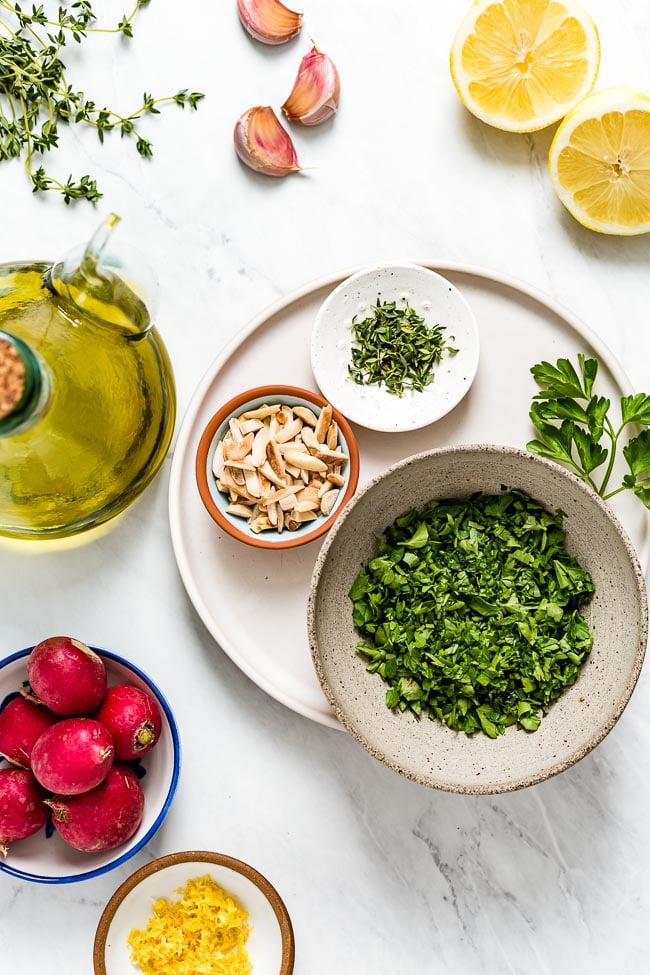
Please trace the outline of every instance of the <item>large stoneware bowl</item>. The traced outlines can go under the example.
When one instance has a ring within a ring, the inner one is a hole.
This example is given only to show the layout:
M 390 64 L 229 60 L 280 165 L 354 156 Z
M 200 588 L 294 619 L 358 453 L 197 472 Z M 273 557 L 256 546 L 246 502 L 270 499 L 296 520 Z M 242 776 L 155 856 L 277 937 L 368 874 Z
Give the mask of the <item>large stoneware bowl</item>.
M 555 464 L 513 448 L 478 444 L 431 451 L 405 459 L 368 484 L 345 509 L 323 546 L 314 571 L 308 606 L 308 622 L 312 655 L 323 690 L 343 725 L 372 755 L 396 771 L 425 785 L 458 793 L 502 793 L 535 784 L 569 768 L 603 740 L 623 712 L 637 681 L 647 643 L 647 598 L 642 570 L 632 544 L 610 508 L 582 481 Z M 494 740 L 480 733 L 471 736 L 447 728 L 439 721 L 387 709 L 385 699 L 387 684 L 377 675 L 366 672 L 366 662 L 355 650 L 360 637 L 353 624 L 349 589 L 363 566 L 377 554 L 376 540 L 397 517 L 434 499 L 463 498 L 478 492 L 496 495 L 506 488 L 522 490 L 552 512 L 563 511 L 567 550 L 591 573 L 596 592 L 582 612 L 594 636 L 594 645 L 576 680 L 551 707 L 533 734 L 513 725 Z

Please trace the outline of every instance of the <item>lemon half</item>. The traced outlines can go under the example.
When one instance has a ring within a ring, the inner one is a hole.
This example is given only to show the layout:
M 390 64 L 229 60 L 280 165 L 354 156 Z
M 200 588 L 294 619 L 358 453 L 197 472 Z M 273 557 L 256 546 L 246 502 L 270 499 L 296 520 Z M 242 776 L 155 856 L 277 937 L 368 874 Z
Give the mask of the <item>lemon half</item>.
M 476 0 L 458 30 L 452 45 L 450 63 L 452 78 L 465 107 L 480 119 L 501 129 L 514 132 L 529 132 L 543 128 L 559 120 L 593 89 L 600 62 L 600 47 L 597 29 L 589 15 L 572 0 Z
M 564 120 L 555 135 L 549 151 L 549 171 L 553 186 L 560 200 L 580 223 L 592 230 L 607 234 L 630 235 L 650 232 L 650 97 L 627 86 L 617 86 L 592 95 L 579 104 Z

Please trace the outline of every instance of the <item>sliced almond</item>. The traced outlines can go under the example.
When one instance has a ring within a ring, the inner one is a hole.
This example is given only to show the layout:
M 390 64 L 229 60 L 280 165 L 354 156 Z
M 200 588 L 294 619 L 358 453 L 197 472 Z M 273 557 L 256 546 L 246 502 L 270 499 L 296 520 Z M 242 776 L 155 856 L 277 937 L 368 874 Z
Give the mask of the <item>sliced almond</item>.
M 249 433 L 231 446 L 228 451 L 228 459 L 231 460 L 239 461 L 244 459 L 250 451 L 253 445 L 255 434 Z
M 298 450 L 304 453 L 308 452 L 307 446 L 300 440 L 294 440 L 284 443 L 276 443 L 279 451 L 284 455 L 289 450 Z
M 268 504 L 280 501 L 284 498 L 295 496 L 295 491 L 293 486 L 288 486 L 283 488 L 272 493 L 267 499 L 267 504 Z
M 324 443 L 330 425 L 332 421 L 332 408 L 330 404 L 326 404 L 321 410 L 315 429 L 316 436 L 319 443 Z
M 227 465 L 222 479 L 224 483 L 230 486 L 241 487 L 245 487 L 245 477 L 243 469 L 233 466 Z
M 240 502 L 232 503 L 225 509 L 227 513 L 240 518 L 249 519 L 252 512 L 252 508 Z
M 317 450 L 320 446 L 319 442 L 313 429 L 309 427 L 304 427 L 302 433 L 302 439 L 307 448 L 311 451 Z
M 251 452 L 253 462 L 256 467 L 260 467 L 265 463 L 266 457 L 266 448 L 269 441 L 269 430 L 267 426 L 264 426 L 255 434 Z
M 254 410 L 242 413 L 239 419 L 243 421 L 247 420 L 256 419 L 262 420 L 267 417 L 271 416 L 278 412 L 281 408 L 280 404 L 270 406 L 265 405 Z
M 296 479 L 300 478 L 300 468 L 290 464 L 286 463 L 286 456 L 285 458 L 285 465 L 287 473 L 293 478 Z
M 308 499 L 304 500 L 297 500 L 294 510 L 300 513 L 311 511 L 317 511 L 319 507 L 318 499 Z
M 278 505 L 274 502 L 267 505 L 266 509 L 267 515 L 271 524 L 276 527 L 278 523 Z
M 218 480 L 223 473 L 225 465 L 224 460 L 224 446 L 223 441 L 219 441 L 216 446 L 213 458 L 212 470 L 215 477 Z
M 285 514 L 285 524 L 289 531 L 295 531 L 299 528 L 301 524 L 300 517 L 299 513 L 293 510 L 289 513 Z
M 245 471 L 244 474 L 246 487 L 248 491 L 253 497 L 257 498 L 261 497 L 262 490 L 258 474 L 254 471 Z
M 287 512 L 291 511 L 297 503 L 297 498 L 295 492 L 289 495 L 279 499 L 278 500 L 279 507 L 284 511 Z
M 284 426 L 294 420 L 294 416 L 292 408 L 286 405 L 283 405 L 276 415 L 276 421 L 279 426 Z
M 282 488 L 286 487 L 286 478 L 279 478 L 267 460 L 259 469 L 259 473 L 263 475 L 277 488 Z
M 303 423 L 299 418 L 296 418 L 288 423 L 277 432 L 275 439 L 278 444 L 293 440 L 296 436 L 301 431 Z
M 284 512 L 278 504 L 277 511 L 277 528 L 278 534 L 282 533 L 284 526 Z
M 327 432 L 325 443 L 329 449 L 334 450 L 338 447 L 338 426 L 336 422 L 332 421 Z
M 302 523 L 309 521 L 315 520 L 318 516 L 318 512 L 314 511 L 299 512 L 299 521 Z
M 286 471 L 284 459 L 278 448 L 277 443 L 271 439 L 266 443 L 266 459 L 278 478 L 284 478 Z
M 255 419 L 246 420 L 242 422 L 240 418 L 240 427 L 243 434 L 245 435 L 252 432 L 255 433 L 262 428 L 263 424 L 261 420 Z
M 301 452 L 296 450 L 294 451 L 290 450 L 285 453 L 285 463 L 299 469 L 303 469 L 309 471 L 314 471 L 323 473 L 327 472 L 327 464 L 318 458 Z
M 348 461 L 348 457 L 339 450 L 331 450 L 327 447 L 321 444 L 314 456 L 323 461 L 329 466 L 338 465 L 344 466 Z
M 327 476 L 327 480 L 333 485 L 340 488 L 345 484 L 345 480 L 340 474 L 330 473 Z
M 239 422 L 239 419 L 232 417 L 229 421 L 229 426 L 233 441 L 237 444 L 243 437 L 243 436 Z
M 251 530 L 256 533 L 271 529 L 273 526 L 266 514 L 260 514 L 257 518 L 251 521 L 250 526 Z
M 225 462 L 225 467 L 233 471 L 236 470 L 243 471 L 247 470 L 252 471 L 256 469 L 255 465 L 246 460 L 233 460 L 229 458 Z
M 318 421 L 316 414 L 309 408 L 302 406 L 293 406 L 293 414 L 303 420 L 303 422 L 311 427 L 315 427 Z
M 329 491 L 322 497 L 320 507 L 322 514 L 326 516 L 330 514 L 339 493 L 338 489 L 334 489 Z

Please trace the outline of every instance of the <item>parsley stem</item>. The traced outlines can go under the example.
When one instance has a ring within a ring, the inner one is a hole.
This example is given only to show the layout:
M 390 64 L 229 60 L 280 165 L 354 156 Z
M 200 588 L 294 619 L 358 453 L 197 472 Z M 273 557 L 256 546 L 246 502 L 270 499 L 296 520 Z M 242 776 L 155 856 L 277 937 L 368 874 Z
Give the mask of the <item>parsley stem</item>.
M 621 427 L 618 432 L 615 432 L 609 417 L 605 417 L 604 430 L 610 439 L 611 445 L 609 453 L 609 459 L 607 468 L 601 485 L 600 490 L 596 489 L 601 496 L 605 497 L 605 492 L 613 470 L 616 454 L 616 446 Z

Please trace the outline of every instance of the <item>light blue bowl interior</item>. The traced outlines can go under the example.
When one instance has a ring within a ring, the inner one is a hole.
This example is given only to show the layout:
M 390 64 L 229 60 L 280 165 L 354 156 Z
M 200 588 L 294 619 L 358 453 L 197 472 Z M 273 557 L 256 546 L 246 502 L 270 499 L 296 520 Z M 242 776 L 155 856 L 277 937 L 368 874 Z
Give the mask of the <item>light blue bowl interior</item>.
M 207 482 L 212 499 L 226 519 L 242 534 L 254 539 L 269 541 L 285 541 L 290 538 L 313 531 L 321 524 L 333 518 L 337 509 L 341 506 L 345 490 L 345 484 L 341 489 L 329 516 L 319 515 L 317 519 L 307 522 L 294 532 L 285 531 L 281 534 L 274 530 L 268 530 L 257 534 L 251 530 L 247 521 L 229 514 L 226 510 L 230 503 L 228 497 L 219 491 L 212 470 L 215 451 L 218 443 L 228 432 L 230 418 L 266 405 L 285 404 L 291 407 L 302 406 L 309 408 L 318 414 L 320 407 L 307 399 L 296 396 L 282 395 L 267 395 L 250 400 L 228 416 L 216 431 L 209 448 L 206 463 Z M 339 427 L 338 445 L 349 458 L 350 454 L 346 439 Z M 341 474 L 347 479 L 349 466 L 349 461 Z

